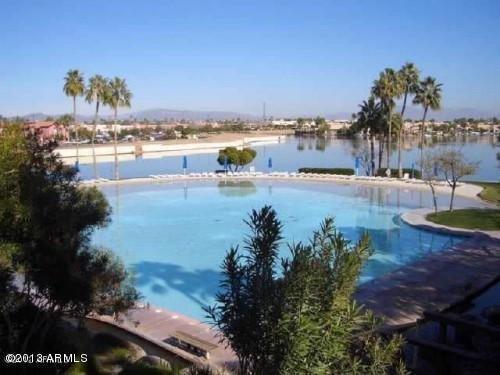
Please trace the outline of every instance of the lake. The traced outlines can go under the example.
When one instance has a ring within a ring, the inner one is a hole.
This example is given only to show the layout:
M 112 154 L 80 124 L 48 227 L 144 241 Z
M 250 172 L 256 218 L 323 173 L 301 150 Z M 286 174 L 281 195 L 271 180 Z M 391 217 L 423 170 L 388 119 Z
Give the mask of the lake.
M 369 143 L 359 138 L 353 139 L 346 139 L 315 137 L 304 137 L 288 136 L 280 143 L 253 146 L 258 155 L 252 164 L 258 170 L 267 172 L 268 158 L 272 158 L 274 170 L 285 171 L 295 171 L 301 167 L 343 167 L 354 168 L 354 161 L 356 156 L 366 151 Z M 467 136 L 452 140 L 428 140 L 428 149 L 447 148 L 460 149 L 469 161 L 479 161 L 478 171 L 467 179 L 471 180 L 498 181 L 500 174 L 500 161 L 497 156 L 500 152 L 500 144 L 495 136 Z M 120 178 L 144 177 L 153 174 L 182 173 L 182 156 L 155 157 L 154 152 L 144 157 L 138 157 L 133 160 L 120 161 L 118 166 Z M 216 161 L 217 155 L 213 153 L 188 155 L 188 172 L 200 172 L 213 171 L 221 168 Z M 81 175 L 84 180 L 97 177 L 114 178 L 114 162 L 105 162 L 94 164 L 80 164 Z M 403 167 L 410 168 L 419 159 L 418 139 L 407 139 L 404 144 L 403 159 Z M 391 164 L 394 169 L 397 163 L 397 149 L 392 152 Z M 386 165 L 384 160 L 382 167 Z

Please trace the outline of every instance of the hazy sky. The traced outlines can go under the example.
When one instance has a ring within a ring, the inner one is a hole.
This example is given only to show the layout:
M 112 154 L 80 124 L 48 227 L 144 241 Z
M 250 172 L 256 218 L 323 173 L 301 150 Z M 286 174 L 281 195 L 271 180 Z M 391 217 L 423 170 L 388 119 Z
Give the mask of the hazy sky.
M 397 0 L 253 1 L 93 0 L 31 0 L 7 0 L 0 4 L 1 23 L 0 38 L 0 114 L 13 115 L 31 112 L 59 113 L 71 111 L 71 101 L 62 94 L 63 77 L 69 68 L 78 68 L 88 77 L 96 73 L 125 77 L 134 95 L 132 111 L 160 107 L 169 109 L 222 110 L 260 114 L 263 100 L 267 102 L 268 113 L 272 115 L 328 114 L 355 111 L 358 103 L 367 97 L 372 82 L 384 67 L 398 68 L 406 61 L 414 61 L 425 75 L 433 75 L 444 84 L 444 108 L 469 107 L 500 112 L 500 0 Z M 79 112 L 89 114 L 93 109 L 82 102 Z

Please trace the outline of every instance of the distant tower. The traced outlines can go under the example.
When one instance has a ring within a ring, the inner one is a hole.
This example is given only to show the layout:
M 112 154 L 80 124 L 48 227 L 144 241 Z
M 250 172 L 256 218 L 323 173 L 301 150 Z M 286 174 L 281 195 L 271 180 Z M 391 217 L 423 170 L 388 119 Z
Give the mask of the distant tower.
M 266 120 L 266 102 L 263 102 L 263 121 L 265 124 Z

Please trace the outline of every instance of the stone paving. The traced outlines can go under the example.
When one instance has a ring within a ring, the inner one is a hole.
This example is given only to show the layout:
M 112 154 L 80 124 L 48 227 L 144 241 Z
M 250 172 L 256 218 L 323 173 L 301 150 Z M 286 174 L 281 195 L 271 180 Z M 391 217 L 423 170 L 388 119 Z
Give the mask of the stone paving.
M 385 318 L 385 324 L 388 328 L 406 325 L 413 322 L 422 317 L 422 313 L 426 310 L 442 310 L 463 299 L 472 293 L 483 288 L 496 279 L 500 278 L 500 241 L 484 235 L 477 235 L 444 251 L 427 256 L 386 275 L 364 284 L 358 289 L 355 298 L 378 315 Z

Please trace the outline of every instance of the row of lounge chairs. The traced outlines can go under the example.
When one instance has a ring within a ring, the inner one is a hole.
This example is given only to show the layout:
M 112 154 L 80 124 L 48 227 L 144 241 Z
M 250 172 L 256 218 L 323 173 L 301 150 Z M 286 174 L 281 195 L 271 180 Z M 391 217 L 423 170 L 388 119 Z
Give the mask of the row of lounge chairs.
M 111 181 L 111 180 L 104 178 L 99 178 L 95 179 L 84 180 L 81 182 L 88 184 L 97 184 Z
M 169 180 L 181 178 L 212 178 L 235 177 L 263 177 L 286 178 L 308 178 L 325 179 L 351 181 L 382 182 L 389 183 L 396 183 L 405 182 L 411 184 L 425 184 L 426 182 L 422 180 L 409 178 L 408 173 L 402 178 L 378 177 L 366 176 L 344 175 L 308 173 L 284 172 L 275 171 L 266 174 L 262 172 L 234 172 L 220 173 L 210 172 L 181 174 L 169 174 L 151 175 L 148 177 L 158 180 Z M 445 186 L 448 184 L 443 181 L 436 181 L 433 183 L 437 186 Z
M 164 179 L 187 178 L 217 178 L 228 177 L 257 177 L 266 175 L 262 172 L 231 172 L 223 173 L 205 172 L 202 173 L 177 174 L 174 174 L 150 175 L 149 177 L 155 179 Z

